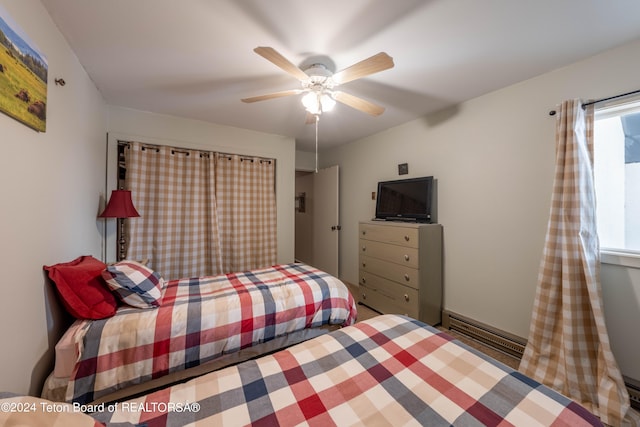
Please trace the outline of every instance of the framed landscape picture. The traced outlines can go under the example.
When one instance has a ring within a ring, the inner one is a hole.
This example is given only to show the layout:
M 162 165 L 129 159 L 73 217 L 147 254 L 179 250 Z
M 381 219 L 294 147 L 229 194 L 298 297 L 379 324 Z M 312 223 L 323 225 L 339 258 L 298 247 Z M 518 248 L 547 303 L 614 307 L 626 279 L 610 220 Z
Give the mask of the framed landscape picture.
M 8 14 L 0 4 L 0 111 L 9 116 L 40 132 L 46 132 L 47 83 L 48 67 L 46 58 L 23 31 Z

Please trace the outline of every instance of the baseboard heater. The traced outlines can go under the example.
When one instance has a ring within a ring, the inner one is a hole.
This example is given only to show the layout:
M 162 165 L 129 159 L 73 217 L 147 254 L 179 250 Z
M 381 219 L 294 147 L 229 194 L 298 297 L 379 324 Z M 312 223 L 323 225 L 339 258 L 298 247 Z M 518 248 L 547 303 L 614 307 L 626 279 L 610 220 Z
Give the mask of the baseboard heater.
M 458 314 L 443 309 L 442 316 L 442 326 L 447 329 L 453 330 L 471 338 L 494 349 L 515 357 L 519 359 L 522 357 L 526 343 L 525 339 Z
M 522 338 L 469 318 L 443 309 L 442 316 L 442 326 L 447 329 L 453 330 L 477 341 L 494 349 L 521 359 L 523 355 L 526 344 L 526 340 Z M 624 376 L 624 381 L 630 397 L 630 403 L 633 408 L 640 410 L 640 382 Z
M 640 410 L 640 382 L 627 377 L 623 376 L 625 383 L 627 389 L 630 397 L 630 401 L 631 407 L 637 410 Z

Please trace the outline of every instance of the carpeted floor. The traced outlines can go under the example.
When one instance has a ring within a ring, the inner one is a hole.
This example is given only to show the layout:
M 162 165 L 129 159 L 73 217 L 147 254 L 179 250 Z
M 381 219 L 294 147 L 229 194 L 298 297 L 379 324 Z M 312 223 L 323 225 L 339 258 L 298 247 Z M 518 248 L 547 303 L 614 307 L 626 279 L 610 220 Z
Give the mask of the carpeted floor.
M 439 329 L 442 330 L 451 335 L 455 338 L 471 347 L 476 349 L 517 370 L 520 360 L 518 358 L 504 353 L 487 346 L 466 336 L 455 331 L 445 329 L 440 326 L 435 326 Z M 365 320 L 381 314 L 364 305 L 358 304 L 358 316 L 357 321 Z M 357 286 L 347 284 L 356 299 L 359 291 Z

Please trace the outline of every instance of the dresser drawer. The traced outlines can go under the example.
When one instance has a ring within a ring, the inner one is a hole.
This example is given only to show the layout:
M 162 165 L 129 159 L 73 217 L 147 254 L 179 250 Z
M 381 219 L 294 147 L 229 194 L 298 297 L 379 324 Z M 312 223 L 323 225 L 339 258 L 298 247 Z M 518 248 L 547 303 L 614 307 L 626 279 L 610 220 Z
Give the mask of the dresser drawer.
M 365 272 L 374 274 L 398 283 L 407 286 L 417 289 L 419 288 L 419 270 L 414 268 L 370 257 L 365 255 L 360 255 L 360 269 Z
M 418 269 L 418 249 L 374 241 L 362 239 L 360 239 L 360 253 L 370 257 L 388 261 Z
M 367 284 L 360 283 L 360 302 L 384 314 L 405 314 L 418 320 L 419 312 L 418 293 L 416 289 L 404 286 L 373 275 L 368 275 L 367 279 Z
M 418 229 L 414 228 L 394 226 L 385 225 L 365 224 L 359 224 L 359 234 L 361 239 L 380 241 L 388 243 L 401 245 L 416 248 L 418 248 Z

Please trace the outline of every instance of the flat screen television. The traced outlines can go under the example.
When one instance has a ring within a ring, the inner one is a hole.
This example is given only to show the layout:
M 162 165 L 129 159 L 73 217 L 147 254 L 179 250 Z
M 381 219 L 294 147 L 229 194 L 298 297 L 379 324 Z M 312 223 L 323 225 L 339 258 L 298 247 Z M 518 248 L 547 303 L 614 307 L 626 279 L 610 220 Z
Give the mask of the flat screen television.
M 379 182 L 377 193 L 375 219 L 381 220 L 398 221 L 410 221 L 431 223 L 431 215 L 433 184 L 433 176 L 417 178 Z

